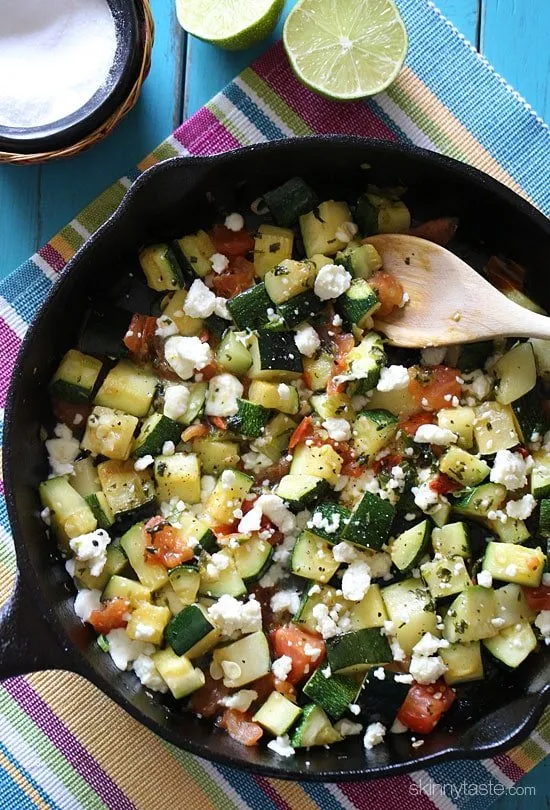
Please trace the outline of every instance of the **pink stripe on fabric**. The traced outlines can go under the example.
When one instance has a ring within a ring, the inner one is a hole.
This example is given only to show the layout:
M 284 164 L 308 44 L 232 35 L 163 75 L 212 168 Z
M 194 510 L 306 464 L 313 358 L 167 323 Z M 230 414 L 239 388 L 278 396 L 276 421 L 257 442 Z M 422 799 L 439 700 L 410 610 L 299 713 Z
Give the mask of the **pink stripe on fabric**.
M 2 367 L 0 371 L 0 406 L 4 407 L 6 402 L 7 394 L 9 387 L 12 370 L 21 344 L 21 340 L 4 320 L 0 318 L 0 345 L 2 348 Z
M 242 146 L 238 141 L 218 120 L 208 109 L 202 108 L 175 131 L 174 136 L 178 141 L 194 155 L 208 155 L 231 150 Z
M 66 262 L 59 252 L 53 248 L 50 244 L 47 244 L 38 250 L 39 255 L 56 271 L 59 272 L 64 269 Z
M 338 788 L 360 810 L 369 810 L 380 807 L 398 807 L 402 810 L 434 810 L 437 806 L 417 787 L 415 782 L 407 775 L 364 782 L 339 783 Z
M 135 805 L 129 801 L 123 792 L 35 691 L 22 676 L 5 681 L 3 686 L 64 756 L 71 765 L 98 795 L 108 808 L 115 810 L 137 810 Z
M 282 52 L 283 44 L 277 44 L 256 60 L 252 67 L 271 87 L 312 129 L 321 134 L 334 133 L 374 137 L 394 141 L 398 141 L 397 136 L 380 119 L 369 106 L 362 101 L 344 104 L 337 102 L 331 102 L 314 93 L 298 82 L 294 75 L 286 58 Z
M 515 782 L 524 776 L 525 771 L 518 765 L 506 754 L 499 754 L 494 757 L 493 761 L 503 773 Z
M 267 779 L 261 776 L 253 775 L 254 780 L 265 794 L 271 801 L 275 805 L 281 810 L 292 810 L 291 806 L 286 801 L 273 787 Z

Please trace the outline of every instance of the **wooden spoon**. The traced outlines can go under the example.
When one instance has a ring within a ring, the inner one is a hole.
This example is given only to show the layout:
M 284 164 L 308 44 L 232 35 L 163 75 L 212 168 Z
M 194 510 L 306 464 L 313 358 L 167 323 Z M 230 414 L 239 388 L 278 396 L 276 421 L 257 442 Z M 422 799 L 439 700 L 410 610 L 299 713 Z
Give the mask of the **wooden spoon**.
M 375 328 L 385 334 L 392 345 L 415 348 L 471 342 L 502 337 L 535 337 L 550 340 L 550 318 L 533 312 L 509 300 L 472 268 L 453 253 L 430 241 L 404 234 L 381 234 L 365 239 L 376 248 L 382 258 L 384 271 L 398 278 L 410 299 L 407 304 L 382 320 L 375 322 Z

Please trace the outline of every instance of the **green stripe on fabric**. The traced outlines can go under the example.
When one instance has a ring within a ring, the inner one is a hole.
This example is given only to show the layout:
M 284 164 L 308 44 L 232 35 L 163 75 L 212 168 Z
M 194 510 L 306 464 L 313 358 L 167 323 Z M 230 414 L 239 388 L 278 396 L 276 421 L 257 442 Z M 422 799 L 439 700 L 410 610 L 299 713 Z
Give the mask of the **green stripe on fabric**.
M 395 83 L 386 91 L 389 97 L 401 108 L 402 112 L 410 118 L 413 123 L 426 133 L 433 143 L 437 145 L 441 151 L 452 157 L 463 161 L 467 160 L 466 155 L 460 150 L 456 146 L 450 137 L 428 117 L 412 99 L 403 92 Z
M 118 180 L 107 189 L 93 202 L 81 211 L 78 216 L 78 221 L 91 233 L 98 229 L 119 205 L 127 191 L 127 187 Z
M 259 75 L 251 68 L 247 68 L 239 75 L 239 79 L 254 91 L 264 102 L 271 112 L 275 113 L 292 131 L 294 135 L 301 136 L 314 135 L 314 131 L 287 105 L 279 95 L 275 93 Z
M 159 161 L 166 159 L 178 156 L 181 154 L 178 150 L 169 143 L 164 141 L 150 153 Z
M 523 754 L 533 761 L 535 765 L 545 757 L 546 753 L 540 745 L 534 741 L 532 737 L 528 737 L 526 741 L 522 743 L 520 747 Z
M 97 794 L 66 760 L 60 751 L 45 735 L 19 705 L 6 691 L 2 689 L 2 714 L 6 722 L 10 722 L 31 749 L 35 751 L 66 789 L 85 808 L 97 810 L 107 810 L 107 806 L 100 799 Z
M 239 810 L 239 805 L 235 804 L 224 791 L 222 786 L 216 782 L 203 766 L 200 759 L 177 748 L 171 744 L 162 740 L 167 750 L 177 763 L 190 775 L 217 808 L 218 806 L 222 810 Z
M 81 247 L 85 240 L 71 225 L 66 225 L 59 233 L 65 240 L 75 252 Z
M 229 131 L 232 136 L 238 141 L 241 146 L 249 145 L 255 142 L 244 134 L 235 124 L 235 123 L 220 110 L 215 103 L 209 102 L 206 106 L 210 112 L 214 115 L 220 124 Z

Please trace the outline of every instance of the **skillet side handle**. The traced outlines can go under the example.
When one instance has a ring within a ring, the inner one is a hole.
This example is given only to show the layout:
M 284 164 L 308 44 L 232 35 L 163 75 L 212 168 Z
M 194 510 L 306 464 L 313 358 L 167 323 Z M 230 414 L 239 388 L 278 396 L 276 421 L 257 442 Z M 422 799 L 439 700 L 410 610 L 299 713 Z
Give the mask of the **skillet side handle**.
M 49 625 L 46 617 L 40 611 L 35 598 L 18 573 L 13 593 L 0 611 L 0 680 L 17 675 L 48 669 L 72 669 L 68 652 L 64 649 Z

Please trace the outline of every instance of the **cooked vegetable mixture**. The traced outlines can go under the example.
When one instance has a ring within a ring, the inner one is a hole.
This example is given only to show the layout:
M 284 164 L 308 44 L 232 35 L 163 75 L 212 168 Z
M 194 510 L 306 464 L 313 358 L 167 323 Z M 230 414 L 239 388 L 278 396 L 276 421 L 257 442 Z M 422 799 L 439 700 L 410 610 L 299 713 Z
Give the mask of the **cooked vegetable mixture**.
M 545 410 L 544 377 L 550 375 L 550 345 L 535 339 L 409 351 L 388 347 L 372 322 L 410 303 L 406 290 L 383 270 L 381 258 L 366 238 L 378 232 L 410 232 L 446 244 L 458 225 L 448 217 L 412 227 L 409 210 L 397 193 L 370 188 L 356 202 L 322 201 L 302 179 L 294 178 L 253 203 L 254 233 L 246 229 L 243 214 L 229 212 L 223 224 L 143 249 L 138 258 L 144 275 L 133 305 L 92 309 L 86 319 L 76 347 L 65 354 L 50 384 L 57 425 L 45 443 L 52 474 L 40 486 L 43 514 L 77 587 L 74 611 L 97 632 L 97 643 L 120 670 L 132 670 L 146 689 L 167 694 L 247 746 L 263 744 L 283 758 L 301 748 L 334 744 L 359 734 L 368 750 L 392 733 L 431 733 L 467 684 L 516 668 L 550 638 L 550 578 L 546 554 L 550 525 L 550 437 Z M 493 258 L 485 272 L 513 300 L 536 307 L 520 289 L 518 266 Z

